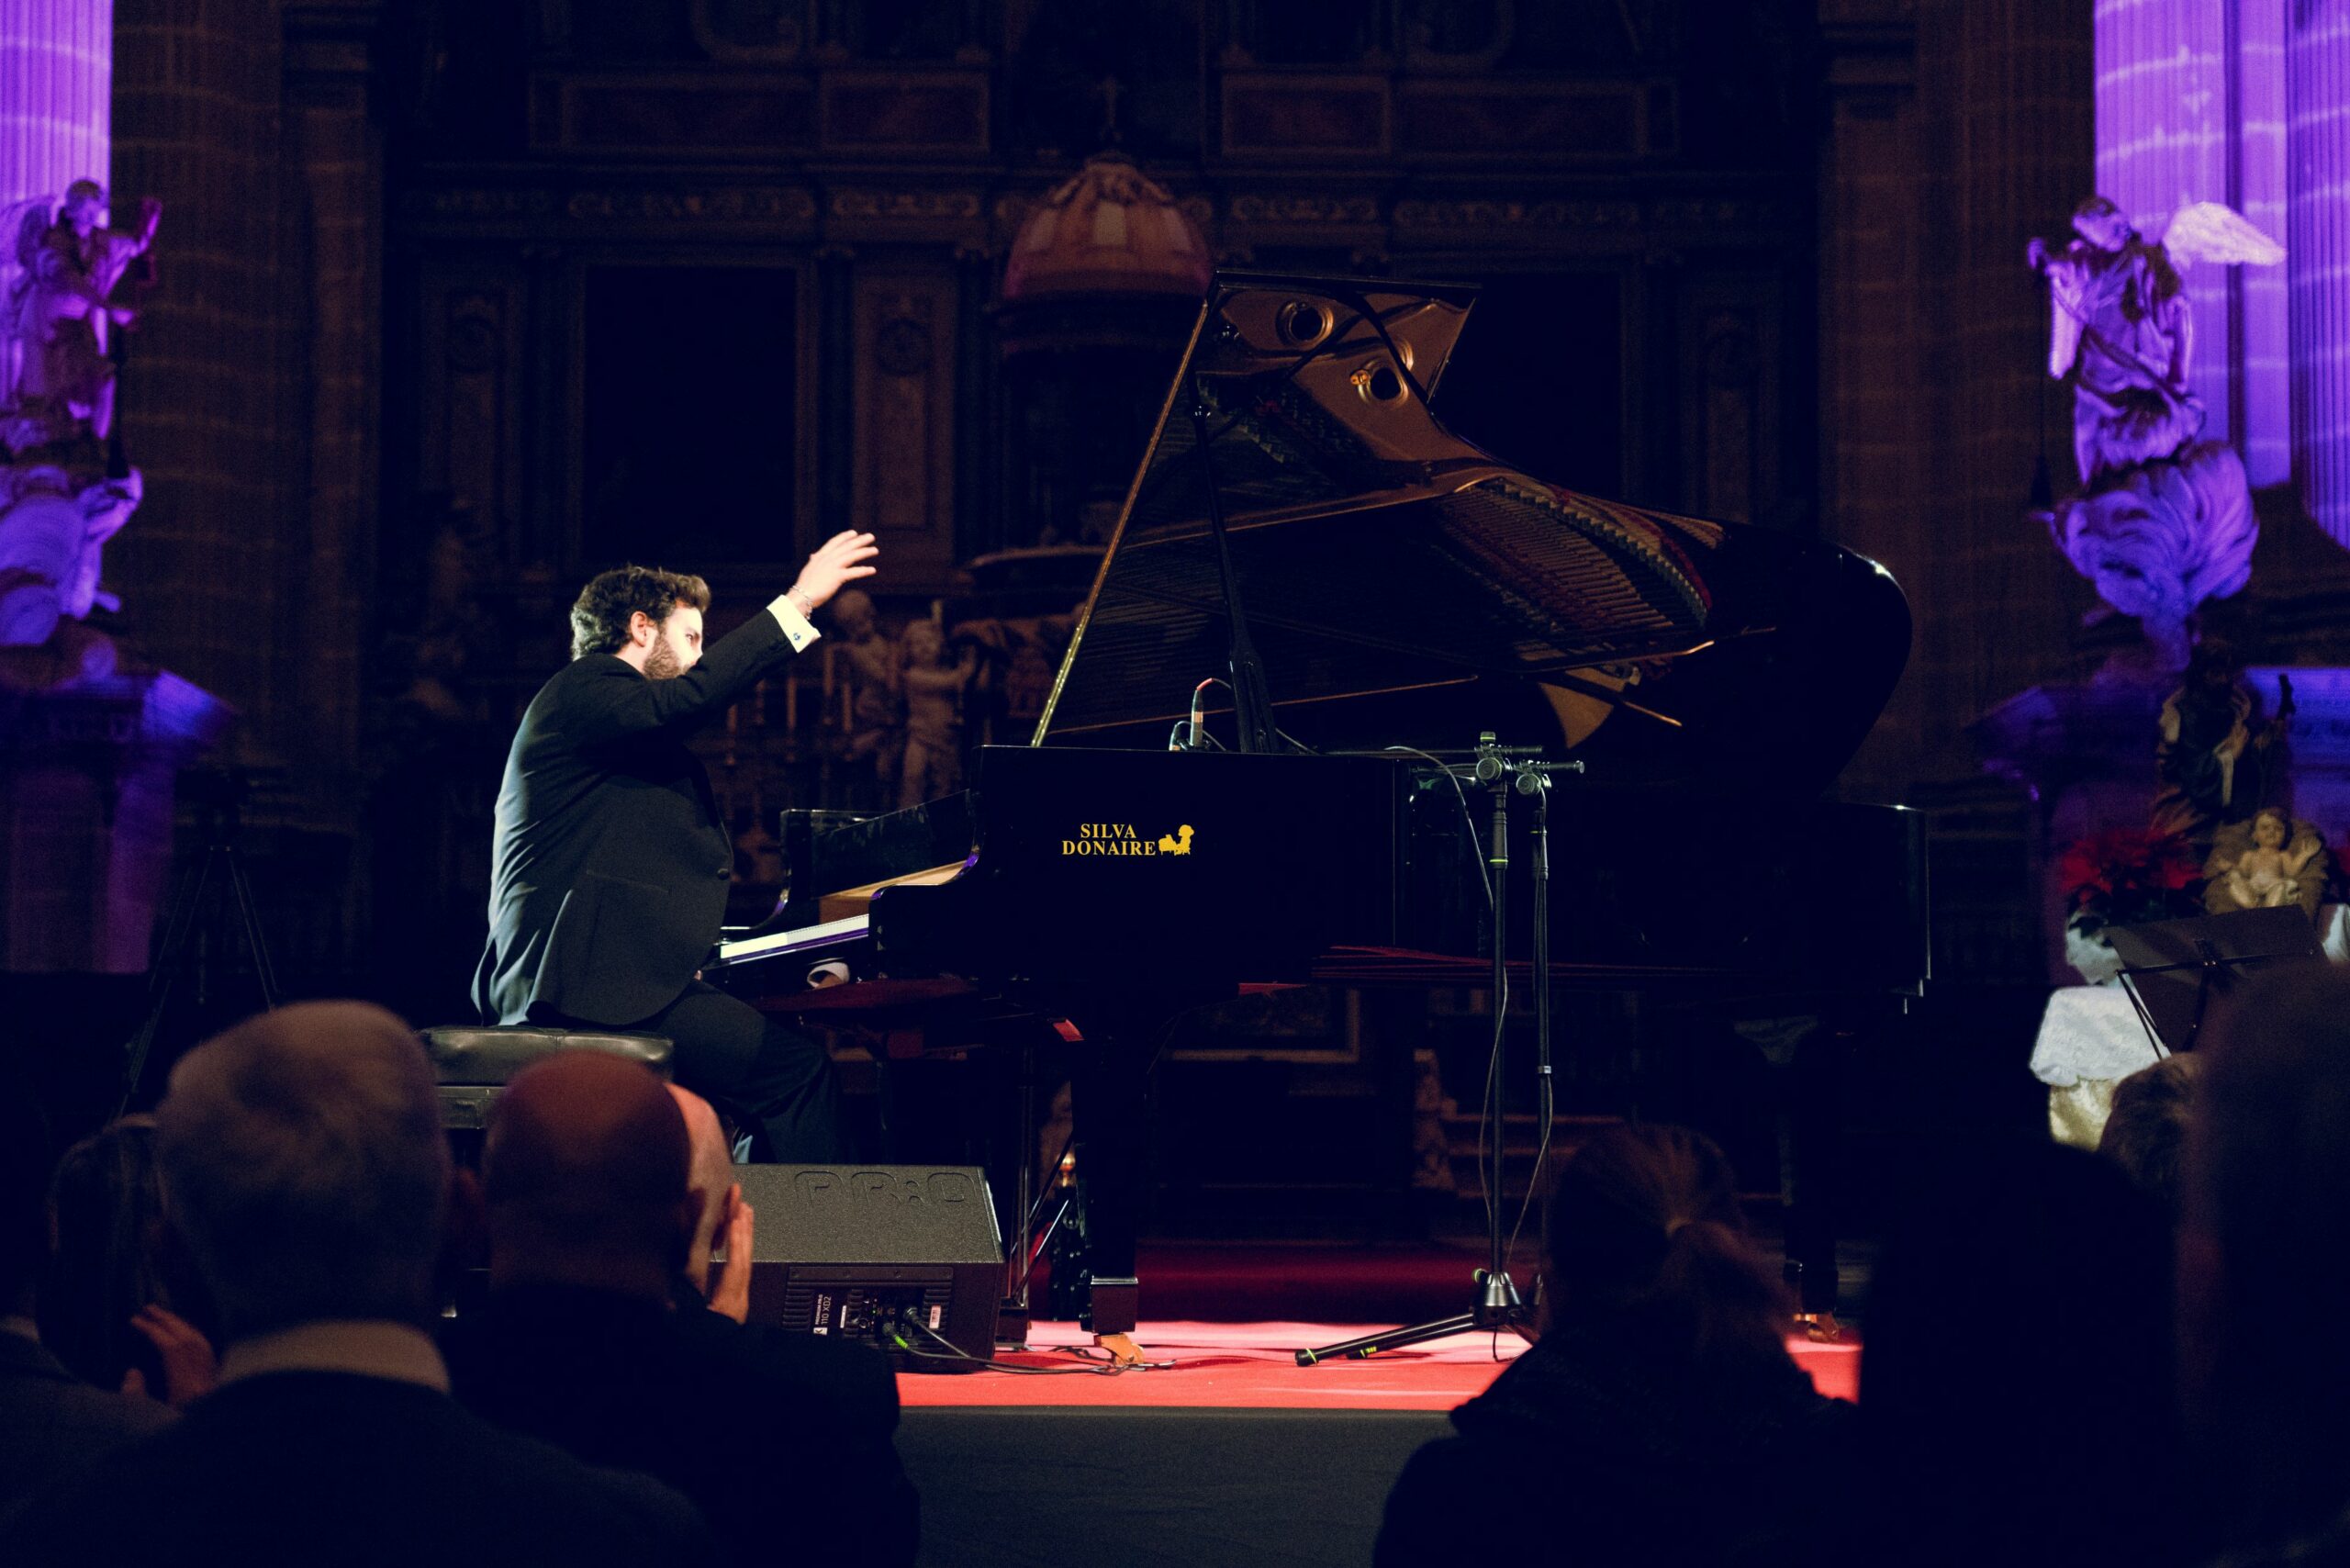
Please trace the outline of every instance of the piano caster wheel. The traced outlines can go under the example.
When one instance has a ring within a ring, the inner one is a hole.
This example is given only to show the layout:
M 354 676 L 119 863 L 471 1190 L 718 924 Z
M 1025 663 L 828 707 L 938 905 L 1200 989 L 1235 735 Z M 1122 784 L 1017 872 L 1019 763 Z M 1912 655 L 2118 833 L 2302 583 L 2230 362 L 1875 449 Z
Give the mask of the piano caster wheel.
M 1833 1312 L 1796 1313 L 1795 1320 L 1808 1340 L 1815 1343 L 1841 1343 L 1843 1331 Z
M 1113 1365 L 1123 1367 L 1139 1366 L 1144 1361 L 1143 1353 L 1129 1334 L 1094 1335 L 1094 1345 L 1107 1353 Z

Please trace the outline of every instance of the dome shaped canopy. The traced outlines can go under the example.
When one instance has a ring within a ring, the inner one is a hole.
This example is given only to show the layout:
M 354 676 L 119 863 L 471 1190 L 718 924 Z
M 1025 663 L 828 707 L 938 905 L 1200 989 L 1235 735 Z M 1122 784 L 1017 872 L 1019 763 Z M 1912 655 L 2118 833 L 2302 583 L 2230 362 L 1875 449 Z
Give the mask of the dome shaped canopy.
M 1214 267 L 1203 236 L 1163 186 L 1149 178 L 1123 152 L 1102 151 L 1089 159 L 1076 174 L 1047 194 L 1024 222 L 1012 246 L 1002 290 L 1006 303 L 1091 296 L 1179 296 L 1196 298 L 1204 294 Z

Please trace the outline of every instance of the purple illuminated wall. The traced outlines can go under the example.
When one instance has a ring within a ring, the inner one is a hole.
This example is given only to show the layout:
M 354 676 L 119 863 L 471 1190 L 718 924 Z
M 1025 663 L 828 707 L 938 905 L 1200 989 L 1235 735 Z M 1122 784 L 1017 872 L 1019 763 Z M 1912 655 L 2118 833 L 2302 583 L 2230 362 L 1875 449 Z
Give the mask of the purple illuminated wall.
M 2292 319 L 2294 469 L 2305 507 L 2336 542 L 2350 546 L 2350 0 L 2289 0 L 2286 49 L 2288 207 L 2287 243 Z
M 33 196 L 60 194 L 75 178 L 108 179 L 113 38 L 113 0 L 0 0 L 0 206 Z
M 2286 0 L 2100 0 L 2095 8 L 2098 188 L 2129 212 L 2141 231 L 2155 235 L 2183 201 L 2224 201 L 2273 237 L 2283 238 L 2285 185 L 2283 37 Z M 2193 384 L 2208 412 L 2204 435 L 2237 445 L 2255 487 L 2284 483 L 2290 475 L 2287 283 L 2281 270 L 2207 266 L 2188 270 L 2185 280 L 2194 316 Z

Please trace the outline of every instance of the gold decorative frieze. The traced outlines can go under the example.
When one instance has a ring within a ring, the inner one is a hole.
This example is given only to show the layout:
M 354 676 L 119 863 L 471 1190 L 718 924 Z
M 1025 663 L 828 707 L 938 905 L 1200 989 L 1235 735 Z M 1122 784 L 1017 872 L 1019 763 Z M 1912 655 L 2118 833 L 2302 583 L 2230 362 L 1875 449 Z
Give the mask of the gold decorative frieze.
M 1369 196 L 1336 196 L 1315 194 L 1293 195 L 1243 194 L 1231 197 L 1227 215 L 1232 221 L 1244 224 L 1360 225 L 1380 222 L 1382 216 L 1377 199 Z
M 983 214 L 981 196 L 971 190 L 906 190 L 888 191 L 865 188 L 844 188 L 832 192 L 828 209 L 834 218 L 869 219 L 896 219 L 920 221 L 976 220 Z
M 679 222 L 683 221 L 806 223 L 816 216 L 816 204 L 809 192 L 801 188 L 722 186 L 681 189 L 657 188 L 591 189 L 574 192 L 565 203 L 565 216 L 576 219 Z

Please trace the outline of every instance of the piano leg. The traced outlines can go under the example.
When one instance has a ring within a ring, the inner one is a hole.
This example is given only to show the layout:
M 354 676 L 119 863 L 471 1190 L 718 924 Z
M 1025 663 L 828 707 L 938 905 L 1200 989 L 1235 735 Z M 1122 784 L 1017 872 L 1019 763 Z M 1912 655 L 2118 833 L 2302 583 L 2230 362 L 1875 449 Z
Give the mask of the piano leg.
M 1150 1053 L 1159 1029 L 1125 1026 L 1126 1020 L 1089 1015 L 1081 1021 L 1087 1036 L 1072 1061 L 1071 1101 L 1084 1250 L 1090 1272 L 1088 1301 L 1080 1320 L 1098 1338 L 1132 1334 L 1137 1316 L 1136 1238 L 1145 1186 L 1146 1103 Z

